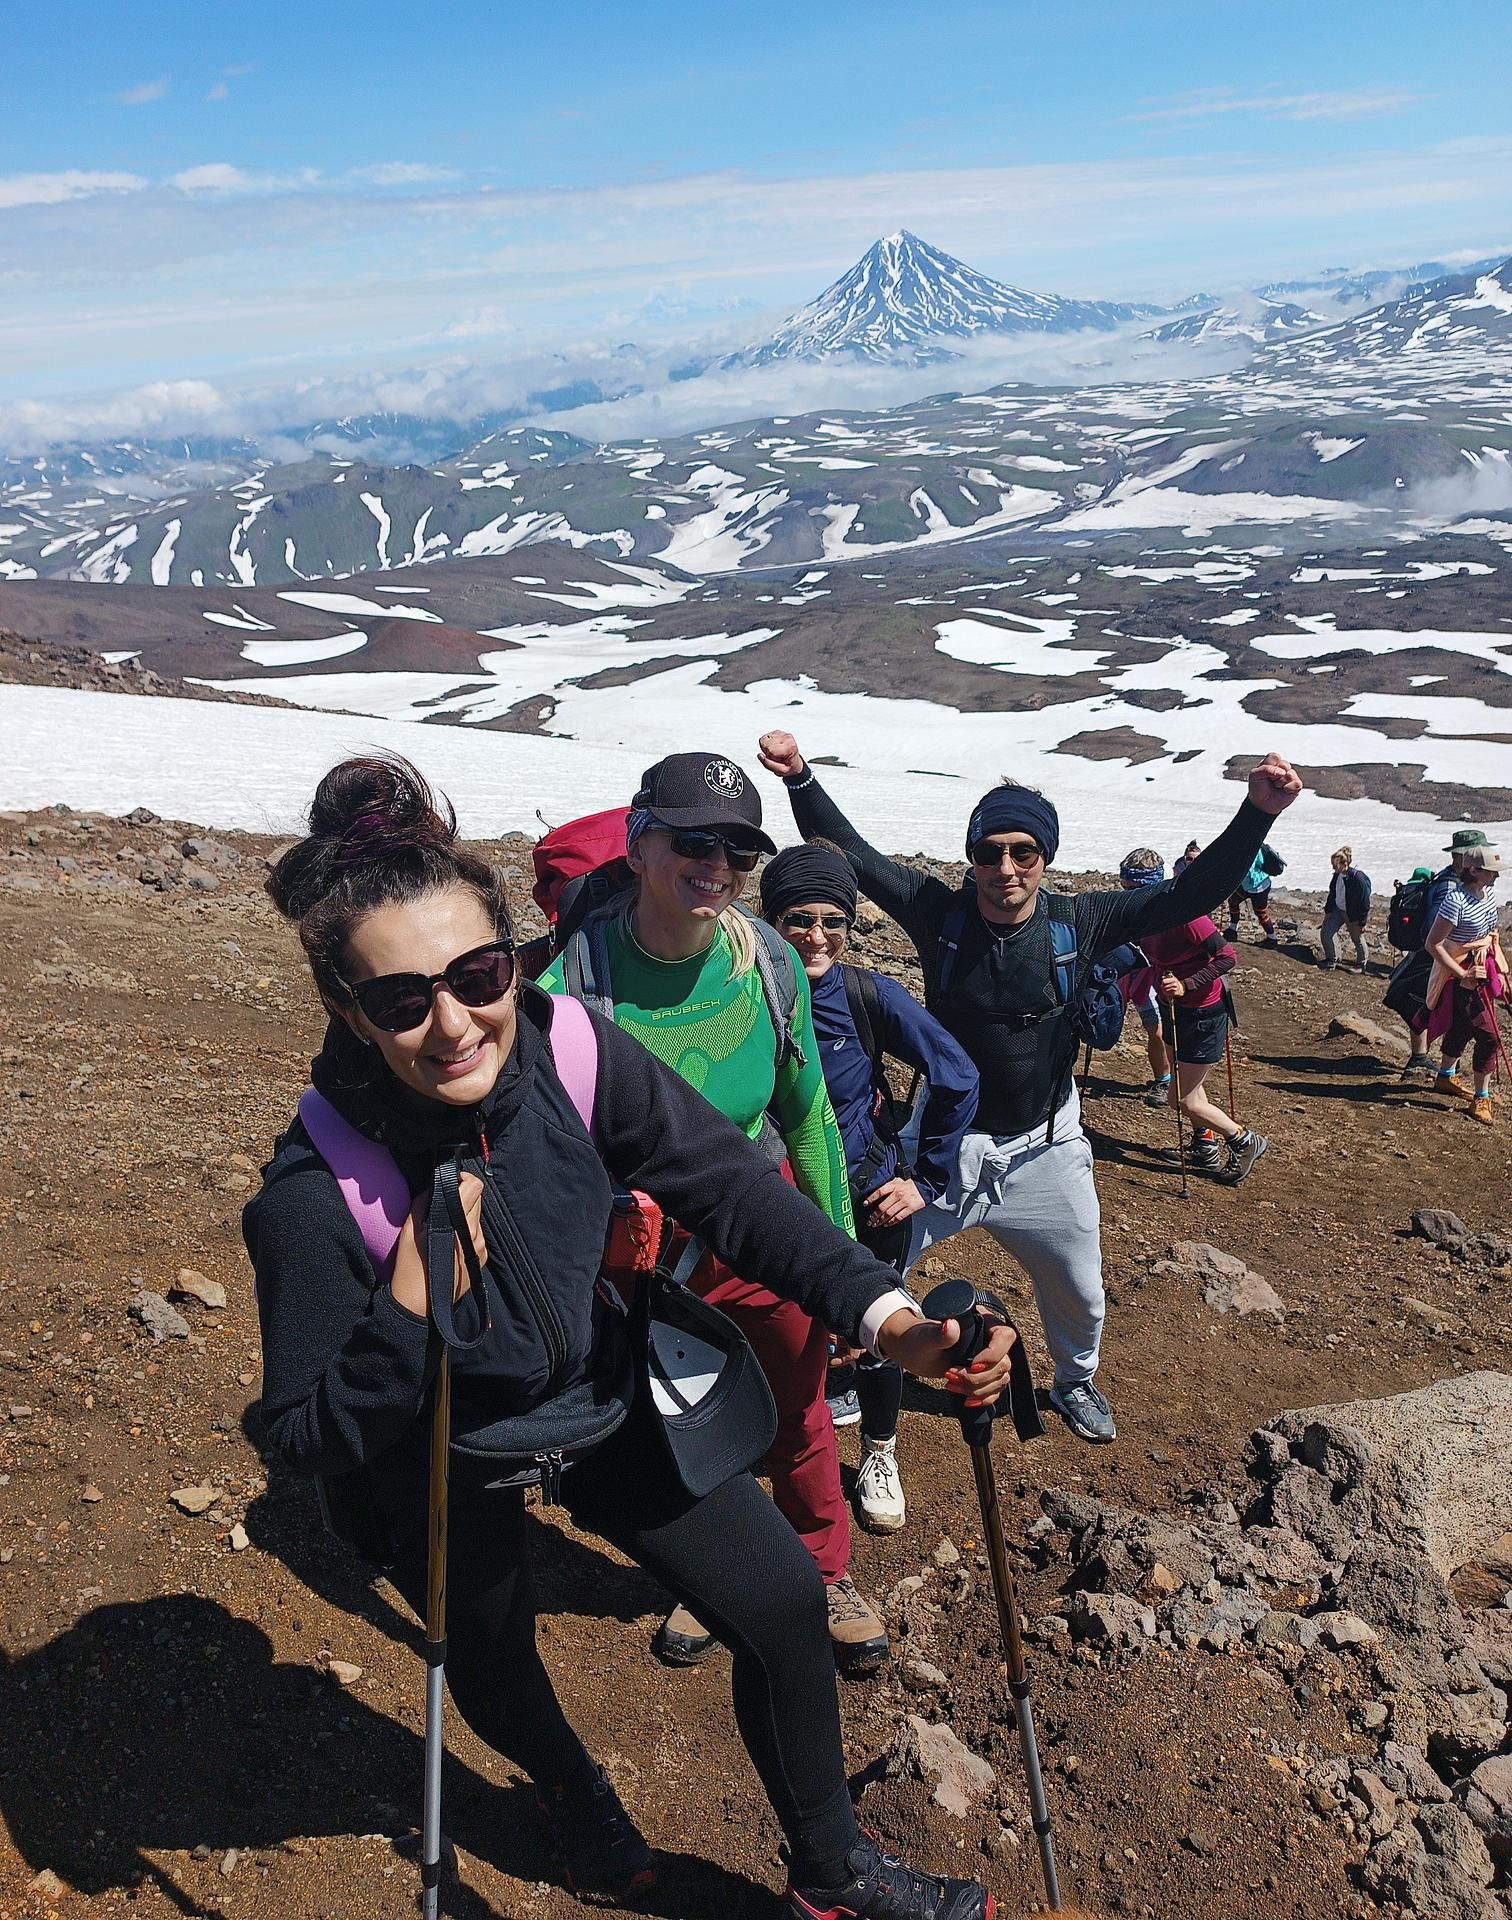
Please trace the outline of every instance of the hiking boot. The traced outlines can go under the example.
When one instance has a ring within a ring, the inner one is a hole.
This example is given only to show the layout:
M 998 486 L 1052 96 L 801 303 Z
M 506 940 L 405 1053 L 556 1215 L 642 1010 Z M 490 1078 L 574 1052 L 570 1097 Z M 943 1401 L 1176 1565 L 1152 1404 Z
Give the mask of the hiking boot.
M 1168 1074 L 1153 1080 L 1143 1092 L 1143 1101 L 1149 1108 L 1158 1109 L 1167 1106 L 1171 1085 L 1171 1076 Z
M 1220 1147 L 1216 1135 L 1190 1140 L 1184 1151 L 1184 1162 L 1189 1171 L 1210 1174 L 1218 1173 L 1221 1163 Z M 1183 1152 L 1174 1147 L 1161 1149 L 1158 1157 L 1162 1163 L 1173 1168 L 1179 1168 L 1183 1162 Z
M 1436 1080 L 1437 1072 L 1431 1060 L 1426 1054 L 1412 1056 L 1402 1069 L 1400 1079 L 1404 1082 L 1432 1082 Z
M 1471 1117 L 1476 1121 L 1486 1125 L 1492 1125 L 1494 1121 L 1492 1102 L 1490 1094 L 1477 1094 L 1472 1101 L 1471 1110 Z
M 1473 1087 L 1464 1076 L 1454 1072 L 1450 1073 L 1439 1071 L 1435 1077 L 1435 1090 L 1449 1093 L 1470 1103 L 1475 1097 Z
M 1265 948 L 1278 948 L 1280 943 L 1279 937 L 1273 930 L 1265 933 L 1261 943 Z
M 838 1887 L 822 1887 L 789 1883 L 785 1893 L 785 1910 L 790 1920 L 992 1920 L 996 1910 L 993 1898 L 979 1883 L 916 1872 L 896 1856 L 885 1852 L 872 1836 L 864 1832 L 847 1853 L 845 1864 L 850 1877 Z
M 1338 963 L 1333 960 L 1325 960 L 1319 961 L 1319 971 L 1332 972 L 1338 969 Z
M 887 1660 L 889 1641 L 885 1626 L 873 1608 L 859 1593 L 850 1577 L 846 1574 L 826 1587 L 829 1629 L 836 1665 L 846 1674 L 870 1672 Z
M 1108 1402 L 1092 1380 L 1052 1386 L 1048 1395 L 1048 1403 L 1065 1421 L 1078 1438 L 1093 1444 L 1109 1443 L 1116 1438 L 1116 1426 Z
M 549 1826 L 552 1851 L 573 1895 L 596 1894 L 617 1899 L 655 1885 L 656 1870 L 649 1846 L 623 1806 L 604 1768 L 595 1766 L 591 1782 L 574 1787 L 536 1788 L 536 1804 Z
M 666 1665 L 684 1667 L 699 1664 L 710 1655 L 716 1644 L 715 1636 L 684 1606 L 679 1603 L 664 1620 L 653 1640 L 652 1651 Z
M 857 1392 L 853 1387 L 840 1393 L 826 1397 L 826 1407 L 835 1429 L 860 1423 L 861 1413 Z
M 1223 1184 L 1236 1185 L 1245 1178 L 1268 1149 L 1268 1139 L 1251 1129 L 1247 1129 L 1230 1143 L 1227 1163 L 1217 1174 L 1217 1179 Z
M 861 1459 L 855 1489 L 858 1515 L 862 1525 L 871 1532 L 886 1533 L 901 1529 L 906 1519 L 906 1505 L 896 1460 L 896 1439 L 872 1440 L 863 1435 Z
M 1223 930 L 1223 938 L 1226 942 L 1231 944 L 1238 940 L 1239 930 L 1236 922 L 1230 921 Z

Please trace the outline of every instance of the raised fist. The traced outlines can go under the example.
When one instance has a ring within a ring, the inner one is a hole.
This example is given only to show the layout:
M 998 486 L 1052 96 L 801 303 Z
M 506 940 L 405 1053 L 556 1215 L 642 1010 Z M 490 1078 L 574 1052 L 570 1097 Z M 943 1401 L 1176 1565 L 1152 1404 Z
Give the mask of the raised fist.
M 780 778 L 797 777 L 805 771 L 805 765 L 794 736 L 785 730 L 775 730 L 761 736 L 758 749 L 761 763 L 768 771 Z
M 1303 790 L 1303 781 L 1289 762 L 1272 751 L 1248 776 L 1248 797 L 1261 811 L 1277 816 L 1286 809 Z

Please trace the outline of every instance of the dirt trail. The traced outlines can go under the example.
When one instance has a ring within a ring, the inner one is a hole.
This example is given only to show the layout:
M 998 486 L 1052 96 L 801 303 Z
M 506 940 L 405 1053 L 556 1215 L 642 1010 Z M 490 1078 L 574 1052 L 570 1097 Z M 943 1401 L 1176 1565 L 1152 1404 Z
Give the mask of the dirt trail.
M 258 1331 L 237 1217 L 300 1086 L 320 1028 L 293 943 L 257 893 L 268 842 L 55 813 L 0 820 L 0 1067 L 0 1614 L 6 1735 L 0 1746 L 0 1917 L 32 1913 L 388 1917 L 412 1912 L 415 1874 L 391 1843 L 417 1816 L 422 1694 L 416 1623 L 323 1534 L 308 1488 L 267 1468 L 257 1449 Z M 1051 1486 L 1165 1511 L 1224 1494 L 1250 1429 L 1279 1409 L 1390 1392 L 1474 1368 L 1512 1369 L 1510 1283 L 1406 1236 L 1412 1208 L 1442 1203 L 1484 1228 L 1508 1186 L 1512 1112 L 1487 1132 L 1428 1093 L 1406 1093 L 1366 1045 L 1324 1034 L 1339 1009 L 1378 1014 L 1380 985 L 1246 945 L 1239 970 L 1241 1111 L 1272 1136 L 1272 1153 L 1240 1191 L 1195 1182 L 1188 1202 L 1153 1161 L 1171 1123 L 1132 1097 L 1143 1049 L 1102 1056 L 1087 1112 L 1098 1146 L 1111 1308 L 1103 1379 L 1121 1421 L 1120 1443 L 1094 1453 L 1056 1427 L 1030 1449 L 997 1442 L 1005 1505 L 1020 1542 Z M 1133 1661 L 1030 1644 L 1064 1879 L 1077 1898 L 1118 1915 L 1327 1919 L 1371 1911 L 1348 1877 L 1358 1852 L 1299 1795 L 1289 1756 L 1351 1747 L 1360 1699 L 1280 1678 L 1252 1656 L 1153 1651 Z M 930 1651 L 949 1689 L 912 1693 L 901 1654 L 876 1681 L 841 1687 L 849 1753 L 866 1823 L 919 1858 L 987 1877 L 1008 1916 L 1031 1911 L 1038 1890 L 966 1457 L 954 1424 L 923 1389 L 911 1391 L 901 1438 L 911 1522 L 899 1537 L 857 1537 L 856 1578 L 879 1600 L 923 1570 Z M 544 1650 L 569 1709 L 667 1862 L 649 1910 L 670 1920 L 757 1920 L 782 1882 L 775 1828 L 734 1734 L 722 1661 L 689 1675 L 664 1672 L 646 1650 L 663 1598 L 641 1573 L 547 1517 L 539 1525 Z M 446 1804 L 462 1867 L 453 1912 L 561 1920 L 579 1907 L 556 1883 L 524 1788 L 452 1718 Z M 958 1822 L 881 1767 L 903 1714 L 943 1718 L 999 1771 L 999 1803 Z M 1178 1279 L 1148 1269 L 1180 1237 L 1240 1252 L 1286 1301 L 1285 1322 L 1218 1316 Z M 139 1287 L 167 1294 L 184 1268 L 226 1286 L 223 1310 L 176 1298 L 189 1332 L 157 1344 L 129 1310 Z M 947 1257 L 1020 1307 L 1037 1356 L 1039 1336 L 1022 1278 L 981 1235 Z M 1054 1601 L 1065 1570 L 1021 1554 L 1025 1613 L 1035 1622 Z M 207 1512 L 182 1513 L 169 1496 L 190 1485 L 213 1490 Z M 332 1656 L 362 1669 L 347 1687 L 325 1671 Z M 963 1558 L 943 1573 L 931 1557 L 947 1538 Z M 501 849 L 524 881 L 523 842 Z M 901 951 L 873 932 L 874 957 Z

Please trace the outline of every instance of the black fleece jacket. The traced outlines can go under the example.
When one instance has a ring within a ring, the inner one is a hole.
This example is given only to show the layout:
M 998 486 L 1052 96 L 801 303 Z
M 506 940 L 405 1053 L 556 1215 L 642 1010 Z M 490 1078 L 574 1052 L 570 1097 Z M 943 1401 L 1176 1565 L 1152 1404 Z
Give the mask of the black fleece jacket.
M 825 838 L 845 853 L 866 896 L 896 920 L 916 945 L 925 975 L 925 1006 L 958 1041 L 978 1069 L 981 1085 L 975 1126 L 996 1136 L 1016 1135 L 1042 1125 L 1067 1092 L 1077 1042 L 1056 995 L 1049 917 L 1042 890 L 1034 914 L 1017 927 L 1000 929 L 983 919 L 970 875 L 955 889 L 924 871 L 891 860 L 865 841 L 808 769 L 786 783 L 796 825 L 806 839 Z M 1176 878 L 1154 887 L 1083 892 L 1073 897 L 1080 972 L 1115 947 L 1200 917 L 1226 899 L 1248 870 L 1274 818 L 1245 798 L 1233 820 Z M 959 945 L 945 985 L 941 986 L 941 932 L 952 915 L 963 916 Z
M 483 1218 L 490 1259 L 483 1272 L 493 1326 L 478 1346 L 453 1358 L 454 1434 L 486 1448 L 490 1431 L 546 1405 L 601 1406 L 603 1320 L 594 1292 L 611 1211 L 611 1180 L 647 1193 L 735 1270 L 788 1299 L 852 1342 L 870 1305 L 897 1286 L 897 1274 L 835 1228 L 734 1125 L 628 1035 L 593 1014 L 599 1061 L 591 1142 L 556 1073 L 549 1039 L 551 998 L 527 982 L 520 991 L 516 1044 L 497 1085 L 480 1107 L 459 1114 L 404 1093 L 375 1054 L 356 1051 L 337 1033 L 315 1066 L 314 1081 L 358 1129 L 386 1142 L 418 1192 L 437 1161 L 484 1130 L 490 1147 Z M 290 1468 L 325 1476 L 361 1469 L 401 1442 L 424 1445 L 423 1410 L 440 1345 L 427 1320 L 402 1308 L 375 1271 L 336 1181 L 296 1120 L 242 1220 L 255 1270 L 263 1340 L 263 1415 L 272 1446 Z

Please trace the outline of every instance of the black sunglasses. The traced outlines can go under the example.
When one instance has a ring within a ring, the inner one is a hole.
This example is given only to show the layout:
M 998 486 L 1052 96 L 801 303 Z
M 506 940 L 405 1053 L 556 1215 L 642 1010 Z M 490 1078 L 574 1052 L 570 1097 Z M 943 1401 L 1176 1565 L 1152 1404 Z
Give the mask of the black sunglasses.
M 713 829 L 685 829 L 668 827 L 671 849 L 678 857 L 700 860 L 709 859 L 721 846 L 732 870 L 739 873 L 751 873 L 761 857 L 761 849 L 735 841 Z
M 443 985 L 464 1007 L 481 1008 L 503 999 L 513 984 L 516 972 L 513 941 L 493 941 L 456 957 L 440 974 L 428 976 L 418 972 L 395 973 L 357 982 L 340 982 L 367 1020 L 381 1031 L 395 1035 L 419 1027 L 430 1014 L 436 988 Z
M 970 856 L 974 865 L 999 868 L 1005 855 L 1020 871 L 1028 871 L 1044 857 L 1042 851 L 1036 843 L 1004 845 L 985 838 L 970 849 Z
M 817 923 L 826 934 L 847 931 L 851 923 L 849 918 L 843 913 L 817 915 L 806 911 L 794 911 L 782 914 L 779 923 L 781 927 L 801 932 L 811 931 Z

